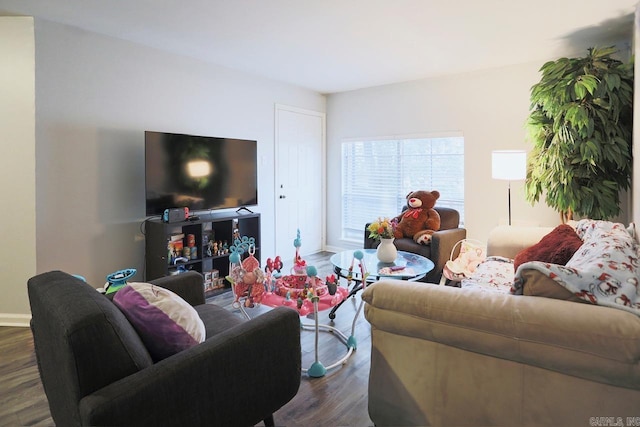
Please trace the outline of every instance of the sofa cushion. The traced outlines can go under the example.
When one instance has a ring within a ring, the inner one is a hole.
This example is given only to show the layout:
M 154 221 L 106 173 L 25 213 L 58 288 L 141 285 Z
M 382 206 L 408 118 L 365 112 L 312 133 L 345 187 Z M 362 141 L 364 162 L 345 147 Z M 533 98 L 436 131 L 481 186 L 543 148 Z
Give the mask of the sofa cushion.
M 204 324 L 206 332 L 206 339 L 209 339 L 236 326 L 245 322 L 246 320 L 242 317 L 236 315 L 230 311 L 214 304 L 202 304 L 194 307 L 199 316 L 202 320 Z
M 561 285 L 540 271 L 532 269 L 524 269 L 520 271 L 520 276 L 523 283 L 523 295 L 530 296 L 535 296 L 551 298 L 576 302 L 586 302 L 578 297 Z
M 116 293 L 113 299 L 114 304 L 122 311 L 137 331 L 154 360 L 158 361 L 204 341 L 206 336 L 205 327 L 196 310 L 176 294 L 164 288 L 147 283 L 130 283 Z
M 538 243 L 518 253 L 514 259 L 514 271 L 516 271 L 520 265 L 527 262 L 536 261 L 560 265 L 565 265 L 571 258 L 575 252 L 579 249 L 583 242 L 572 227 L 566 224 L 561 224 L 555 228 L 548 234 L 543 237 Z

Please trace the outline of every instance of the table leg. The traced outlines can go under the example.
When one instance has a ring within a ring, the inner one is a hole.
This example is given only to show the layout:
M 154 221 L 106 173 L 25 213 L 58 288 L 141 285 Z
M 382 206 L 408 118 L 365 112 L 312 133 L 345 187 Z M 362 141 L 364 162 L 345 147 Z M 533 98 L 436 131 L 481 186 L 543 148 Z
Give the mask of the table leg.
M 335 306 L 332 309 L 329 314 L 329 318 L 333 320 L 334 318 L 335 320 L 335 313 L 340 306 L 348 299 L 356 295 L 356 293 L 362 289 L 362 285 L 361 281 L 354 280 L 355 283 L 352 289 L 348 295 L 341 301 Z

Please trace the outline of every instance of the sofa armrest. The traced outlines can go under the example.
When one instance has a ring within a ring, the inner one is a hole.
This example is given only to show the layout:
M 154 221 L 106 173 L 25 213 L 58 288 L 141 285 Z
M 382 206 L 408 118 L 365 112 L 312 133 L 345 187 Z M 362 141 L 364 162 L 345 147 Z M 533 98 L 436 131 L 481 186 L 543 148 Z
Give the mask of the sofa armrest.
M 444 267 L 446 263 L 451 257 L 452 250 L 457 242 L 466 238 L 466 229 L 462 228 L 455 228 L 453 229 L 440 230 L 434 233 L 431 242 L 431 259 L 435 264 L 433 272 L 428 276 L 432 282 L 437 283 L 440 279 Z M 458 248 L 455 254 L 454 252 L 454 259 L 459 252 Z
M 463 289 L 396 280 L 384 280 L 368 286 L 362 295 L 365 304 L 365 316 L 372 326 L 372 338 L 379 331 L 435 342 L 473 352 L 536 366 L 604 383 L 640 390 L 640 317 L 623 310 L 546 298 L 513 295 L 472 289 Z
M 103 388 L 80 400 L 80 412 L 83 425 L 131 425 L 146 426 L 169 425 L 254 425 L 293 398 L 299 388 L 301 372 L 300 321 L 297 311 L 281 306 L 219 334 L 204 342 Z
M 496 226 L 489 234 L 487 245 L 487 256 L 500 256 L 512 259 L 521 251 L 539 242 L 541 238 L 554 229 L 550 227 L 511 226 Z
M 203 304 L 206 302 L 204 290 L 204 278 L 200 273 L 193 271 L 187 272 L 175 275 L 162 277 L 149 282 L 153 284 L 167 289 L 177 294 L 191 305 L 194 306 Z

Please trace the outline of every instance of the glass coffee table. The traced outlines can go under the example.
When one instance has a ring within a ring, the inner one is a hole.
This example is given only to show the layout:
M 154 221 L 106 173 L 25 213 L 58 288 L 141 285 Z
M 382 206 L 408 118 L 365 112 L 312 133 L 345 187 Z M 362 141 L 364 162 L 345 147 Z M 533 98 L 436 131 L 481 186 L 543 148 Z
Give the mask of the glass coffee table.
M 390 278 L 402 280 L 416 281 L 421 279 L 434 268 L 434 263 L 429 259 L 417 254 L 403 251 L 398 251 L 398 255 L 395 261 L 391 263 L 383 263 L 378 260 L 376 254 L 376 249 L 360 249 L 364 256 L 362 260 L 368 269 L 367 282 L 371 283 L 379 280 L 383 278 Z M 334 268 L 334 272 L 340 277 L 355 282 L 347 297 L 343 299 L 340 303 L 333 307 L 329 315 L 330 320 L 335 318 L 335 312 L 349 297 L 353 296 L 363 288 L 361 271 L 353 268 L 354 252 L 357 250 L 347 250 L 335 254 L 331 256 L 330 260 Z

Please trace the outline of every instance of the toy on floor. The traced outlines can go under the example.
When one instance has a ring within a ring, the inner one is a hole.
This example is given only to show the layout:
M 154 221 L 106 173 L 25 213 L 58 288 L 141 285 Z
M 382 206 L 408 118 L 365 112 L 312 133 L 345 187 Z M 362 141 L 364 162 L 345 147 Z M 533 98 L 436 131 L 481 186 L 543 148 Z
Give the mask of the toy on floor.
M 294 264 L 291 270 L 291 274 L 277 277 L 273 274 L 267 281 L 267 290 L 262 300 L 265 305 L 274 306 L 285 305 L 296 309 L 302 317 L 313 312 L 313 298 L 317 296 L 319 306 L 321 311 L 331 307 L 343 300 L 348 292 L 347 289 L 338 287 L 335 280 L 335 291 L 330 292 L 328 286 L 317 275 L 317 270 L 315 266 L 309 266 L 299 253 L 302 243 L 299 229 L 293 243 L 295 248 Z M 267 271 L 267 278 L 271 273 Z
M 105 283 L 104 289 L 106 294 L 115 293 L 127 284 L 127 280 L 134 276 L 138 270 L 131 268 L 117 271 L 106 276 L 107 283 Z
M 293 243 L 295 248 L 294 265 L 291 270 L 292 274 L 278 278 L 275 282 L 274 293 L 279 296 L 295 300 L 298 310 L 301 314 L 308 313 L 312 310 L 311 300 L 313 296 L 320 297 L 328 294 L 328 288 L 317 276 L 317 269 L 313 266 L 307 266 L 306 261 L 301 258 L 300 249 L 302 243 L 300 235 L 300 231 L 298 228 L 296 237 Z

